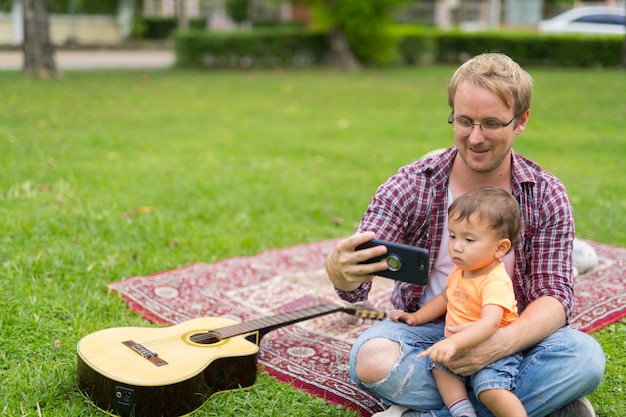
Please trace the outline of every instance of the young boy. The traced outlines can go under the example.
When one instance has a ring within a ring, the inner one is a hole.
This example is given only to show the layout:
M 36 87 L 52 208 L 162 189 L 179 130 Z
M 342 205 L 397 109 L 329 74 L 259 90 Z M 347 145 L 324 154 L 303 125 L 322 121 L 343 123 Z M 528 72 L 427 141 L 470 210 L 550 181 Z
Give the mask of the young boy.
M 429 357 L 433 364 L 432 371 L 443 400 L 453 417 L 475 417 L 476 413 L 468 397 L 463 377 L 457 376 L 443 366 L 458 350 L 478 345 L 493 335 L 499 327 L 507 326 L 518 317 L 516 301 L 511 280 L 505 269 L 502 259 L 519 241 L 521 223 L 519 203 L 508 192 L 496 186 L 481 186 L 457 198 L 448 208 L 449 254 L 455 266 L 446 283 L 447 288 L 414 313 L 394 312 L 390 319 L 413 325 L 428 323 L 446 314 L 446 337 L 421 353 L 417 357 Z M 497 417 L 526 417 L 527 413 L 519 399 L 511 392 L 521 359 L 515 354 L 495 362 L 469 378 L 474 392 L 482 403 Z M 458 326 L 464 324 L 468 325 L 455 334 L 447 330 L 448 326 Z

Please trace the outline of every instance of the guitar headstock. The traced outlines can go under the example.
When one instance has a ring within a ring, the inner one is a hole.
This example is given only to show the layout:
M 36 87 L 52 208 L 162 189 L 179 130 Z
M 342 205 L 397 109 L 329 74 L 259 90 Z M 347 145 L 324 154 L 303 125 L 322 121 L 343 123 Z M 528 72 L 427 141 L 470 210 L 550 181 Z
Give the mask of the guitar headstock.
M 360 318 L 372 320 L 376 320 L 380 321 L 387 318 L 387 313 L 383 311 L 378 310 L 374 308 L 362 305 L 348 305 L 346 306 L 342 306 L 342 310 L 347 313 L 354 315 Z

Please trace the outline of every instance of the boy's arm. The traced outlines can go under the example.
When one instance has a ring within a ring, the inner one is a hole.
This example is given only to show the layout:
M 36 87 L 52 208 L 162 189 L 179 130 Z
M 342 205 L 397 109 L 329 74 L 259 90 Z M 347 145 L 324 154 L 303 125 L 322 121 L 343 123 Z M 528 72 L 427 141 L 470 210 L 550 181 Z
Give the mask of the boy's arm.
M 457 349 L 463 349 L 475 346 L 490 338 L 499 328 L 504 312 L 503 307 L 495 304 L 486 304 L 481 311 L 481 316 L 479 320 L 473 323 L 467 328 L 448 337 L 448 339 L 453 339 Z
M 491 337 L 499 328 L 504 312 L 502 307 L 494 304 L 489 304 L 482 307 L 480 319 L 462 330 L 438 342 L 418 355 L 418 357 L 430 356 L 431 360 L 435 363 L 439 363 L 446 364 L 458 350 L 476 346 Z
M 400 312 L 394 312 L 391 316 L 391 320 L 398 322 L 401 321 L 414 326 L 428 323 L 445 315 L 447 308 L 447 298 L 444 291 L 434 297 L 418 310 L 414 313 Z

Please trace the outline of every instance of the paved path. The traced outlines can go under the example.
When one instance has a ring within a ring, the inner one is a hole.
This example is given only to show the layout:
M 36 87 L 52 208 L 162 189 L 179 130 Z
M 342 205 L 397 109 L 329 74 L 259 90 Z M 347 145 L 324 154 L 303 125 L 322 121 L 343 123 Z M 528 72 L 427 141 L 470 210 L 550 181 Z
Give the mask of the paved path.
M 58 69 L 63 70 L 120 69 L 153 69 L 166 68 L 172 66 L 175 62 L 175 57 L 173 51 L 167 50 L 96 50 L 90 51 L 76 50 L 70 51 L 63 50 L 55 52 L 55 60 Z M 0 51 L 0 70 L 21 70 L 23 65 L 23 53 L 20 51 Z

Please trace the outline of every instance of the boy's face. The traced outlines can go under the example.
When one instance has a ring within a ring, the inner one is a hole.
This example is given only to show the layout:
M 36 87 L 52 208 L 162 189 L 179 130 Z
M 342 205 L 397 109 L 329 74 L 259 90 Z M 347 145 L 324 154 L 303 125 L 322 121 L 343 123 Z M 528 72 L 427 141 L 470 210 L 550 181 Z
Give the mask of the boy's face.
M 448 231 L 449 229 L 449 241 L 448 246 L 449 254 L 452 260 L 457 266 L 465 271 L 464 278 L 472 278 L 489 272 L 508 251 L 510 247 L 510 241 L 497 236 L 495 231 L 487 226 L 484 222 L 479 222 L 476 215 L 469 216 L 469 219 L 457 220 L 453 214 L 449 220 Z

